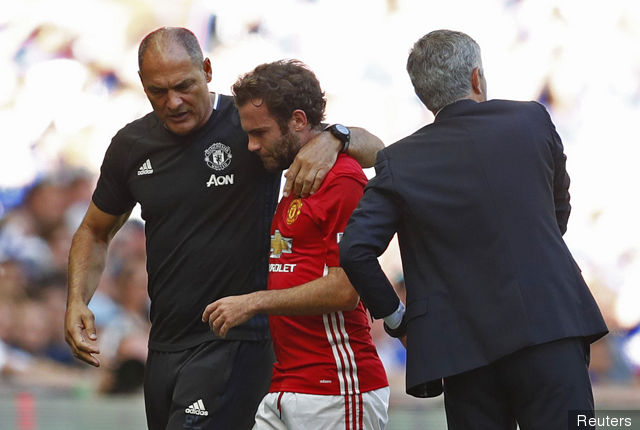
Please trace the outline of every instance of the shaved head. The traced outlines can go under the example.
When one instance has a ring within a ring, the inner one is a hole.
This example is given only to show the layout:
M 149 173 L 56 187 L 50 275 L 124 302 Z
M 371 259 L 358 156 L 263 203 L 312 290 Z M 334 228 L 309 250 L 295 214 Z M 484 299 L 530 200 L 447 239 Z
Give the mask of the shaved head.
M 139 70 L 142 71 L 142 65 L 148 49 L 155 53 L 163 53 L 172 45 L 181 47 L 187 52 L 193 63 L 201 67 L 204 59 L 202 51 L 195 35 L 189 29 L 178 27 L 162 27 L 150 33 L 144 38 L 140 44 L 138 52 L 138 58 Z

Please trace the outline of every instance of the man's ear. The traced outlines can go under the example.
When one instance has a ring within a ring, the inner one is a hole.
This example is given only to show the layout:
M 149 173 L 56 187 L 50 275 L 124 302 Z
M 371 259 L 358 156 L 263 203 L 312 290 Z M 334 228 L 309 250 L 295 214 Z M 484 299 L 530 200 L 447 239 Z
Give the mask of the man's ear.
M 307 126 L 308 123 L 306 115 L 304 111 L 300 109 L 295 109 L 292 114 L 289 122 L 291 129 L 297 132 L 304 130 Z
M 483 94 L 482 77 L 482 69 L 479 67 L 477 67 L 473 69 L 471 77 L 472 91 L 473 89 L 474 94 L 481 95 Z
M 209 58 L 205 58 L 203 62 L 203 68 L 205 75 L 206 81 L 207 83 L 211 82 L 212 78 L 212 68 L 211 63 Z

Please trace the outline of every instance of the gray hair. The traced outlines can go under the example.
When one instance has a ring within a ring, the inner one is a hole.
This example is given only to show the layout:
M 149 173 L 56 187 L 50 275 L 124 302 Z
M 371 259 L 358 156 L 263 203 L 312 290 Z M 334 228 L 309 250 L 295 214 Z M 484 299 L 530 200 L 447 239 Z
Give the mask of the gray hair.
M 450 103 L 467 97 L 472 93 L 471 78 L 472 73 L 475 68 L 482 68 L 481 54 L 479 45 L 470 37 L 464 33 L 450 30 L 436 30 L 425 35 L 415 43 L 410 53 L 407 63 L 407 70 L 417 95 L 429 110 L 435 113 Z
M 189 29 L 178 27 L 162 27 L 146 35 L 140 44 L 138 52 L 138 62 L 139 70 L 142 70 L 142 65 L 147 48 L 150 44 L 157 45 L 162 45 L 166 46 L 171 43 L 176 43 L 184 48 L 190 57 L 193 63 L 202 67 L 204 58 L 201 48 L 195 35 Z

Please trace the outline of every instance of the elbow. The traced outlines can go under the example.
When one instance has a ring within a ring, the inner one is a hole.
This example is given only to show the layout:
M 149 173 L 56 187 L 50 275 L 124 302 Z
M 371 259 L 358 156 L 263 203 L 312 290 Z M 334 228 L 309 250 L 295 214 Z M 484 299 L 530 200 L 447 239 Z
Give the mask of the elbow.
M 357 265 L 361 258 L 358 254 L 353 246 L 345 241 L 340 243 L 340 255 L 339 262 L 341 267 L 347 271 Z
M 567 229 L 567 225 L 565 224 L 561 225 L 559 225 L 559 227 L 562 237 L 566 233 Z
M 560 231 L 561 235 L 565 236 L 563 235 L 566 233 L 568 224 L 568 217 L 558 217 L 557 220 L 557 224 L 558 228 Z
M 355 309 L 358 305 L 360 300 L 359 296 L 353 287 L 350 287 L 349 290 L 351 290 L 342 295 L 340 302 L 340 311 L 351 311 Z
M 350 282 L 346 274 L 342 268 L 338 268 L 334 269 L 330 269 L 330 274 L 333 278 L 333 288 L 328 293 L 330 296 L 336 311 L 349 311 L 353 310 L 357 307 L 360 300 L 359 294 Z
M 74 249 L 79 246 L 92 246 L 104 248 L 106 249 L 109 244 L 109 238 L 96 232 L 93 228 L 85 223 L 82 223 L 78 228 L 74 234 L 72 238 L 71 245 L 71 249 Z
M 341 248 L 339 262 L 340 266 L 344 269 L 343 270 L 350 268 L 353 264 L 353 260 L 348 252 L 343 252 Z
M 370 267 L 371 262 L 377 262 L 377 257 L 371 249 L 361 246 L 355 245 L 354 246 L 342 247 L 340 249 L 340 260 L 339 258 L 340 265 L 343 269 L 350 277 L 355 273 L 361 272 L 363 268 Z

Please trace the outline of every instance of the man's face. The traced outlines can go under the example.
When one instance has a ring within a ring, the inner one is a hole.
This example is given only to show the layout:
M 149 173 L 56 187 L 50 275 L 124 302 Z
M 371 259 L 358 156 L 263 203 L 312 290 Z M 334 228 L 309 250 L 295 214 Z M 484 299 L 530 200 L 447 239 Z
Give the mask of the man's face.
M 194 64 L 191 58 L 183 47 L 173 42 L 159 49 L 154 46 L 147 49 L 139 74 L 146 94 L 156 114 L 168 130 L 178 135 L 186 135 L 203 126 L 210 117 L 212 107 L 207 83 L 211 80 L 211 64 L 207 58 L 202 65 Z
M 265 103 L 260 100 L 255 99 L 238 108 L 242 127 L 249 137 L 248 149 L 253 152 L 256 152 L 260 157 L 266 170 L 273 172 L 287 169 L 291 164 L 301 146 L 300 138 L 295 134 L 289 130 L 286 134 L 283 134 L 278 124 L 269 111 Z

